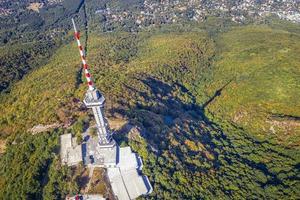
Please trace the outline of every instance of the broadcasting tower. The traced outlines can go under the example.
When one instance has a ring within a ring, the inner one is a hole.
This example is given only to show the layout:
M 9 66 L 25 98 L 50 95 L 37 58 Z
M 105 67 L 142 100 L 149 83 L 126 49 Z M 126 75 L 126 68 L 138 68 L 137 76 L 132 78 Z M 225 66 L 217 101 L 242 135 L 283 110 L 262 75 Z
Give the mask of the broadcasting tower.
M 92 109 L 97 126 L 98 142 L 99 146 L 105 148 L 113 148 L 115 145 L 115 141 L 112 139 L 109 127 L 106 119 L 104 116 L 104 107 L 105 99 L 104 97 L 97 88 L 95 88 L 91 78 L 91 76 L 88 70 L 88 66 L 86 62 L 84 53 L 79 39 L 80 37 L 75 25 L 74 19 L 72 19 L 72 21 L 75 33 L 75 38 L 76 38 L 80 54 L 84 70 L 85 75 L 88 85 L 88 89 L 85 96 L 84 100 L 84 104 L 89 108 L 93 108 Z

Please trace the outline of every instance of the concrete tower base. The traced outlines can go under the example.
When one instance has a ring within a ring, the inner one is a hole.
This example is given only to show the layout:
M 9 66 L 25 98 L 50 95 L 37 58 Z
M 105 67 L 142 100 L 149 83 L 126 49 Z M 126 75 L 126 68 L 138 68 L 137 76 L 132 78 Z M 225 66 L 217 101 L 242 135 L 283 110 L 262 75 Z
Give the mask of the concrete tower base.
M 82 149 L 83 147 L 83 158 L 84 164 L 88 165 L 92 165 L 96 167 L 115 167 L 118 161 L 117 159 L 118 155 L 117 154 L 118 150 L 117 149 L 117 145 L 106 145 L 108 146 L 99 145 L 98 140 L 98 138 L 89 138 L 87 142 L 83 144 Z

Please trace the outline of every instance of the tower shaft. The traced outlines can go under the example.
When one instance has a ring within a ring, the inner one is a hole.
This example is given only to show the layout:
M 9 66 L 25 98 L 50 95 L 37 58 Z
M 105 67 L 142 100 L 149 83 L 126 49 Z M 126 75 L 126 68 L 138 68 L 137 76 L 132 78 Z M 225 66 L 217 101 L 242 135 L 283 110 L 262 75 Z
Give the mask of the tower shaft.
M 108 144 L 111 139 L 111 137 L 109 135 L 108 124 L 105 118 L 104 117 L 103 108 L 102 108 L 98 106 L 96 107 L 92 107 L 93 114 L 94 114 L 97 126 L 98 132 L 99 143 L 103 145 L 104 145 Z
M 92 109 L 96 123 L 97 127 L 98 141 L 100 147 L 111 147 L 115 145 L 115 141 L 112 139 L 108 123 L 104 115 L 104 111 L 105 99 L 98 89 L 95 88 L 93 91 L 88 90 L 85 97 L 84 102 L 87 107 Z

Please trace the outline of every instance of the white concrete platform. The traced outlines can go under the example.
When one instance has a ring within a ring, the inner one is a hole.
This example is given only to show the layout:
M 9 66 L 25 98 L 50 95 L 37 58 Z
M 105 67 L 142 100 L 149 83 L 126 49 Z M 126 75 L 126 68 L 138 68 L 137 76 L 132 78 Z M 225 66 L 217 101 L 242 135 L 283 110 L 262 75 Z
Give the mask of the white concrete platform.
M 152 192 L 152 187 L 147 177 L 141 175 L 139 169 L 141 169 L 142 164 L 140 158 L 137 154 L 132 152 L 130 147 L 119 148 L 119 162 L 115 168 L 108 168 L 107 171 L 108 177 L 111 183 L 112 189 L 118 200 L 127 200 L 134 199 L 142 195 L 146 195 Z
M 110 181 L 113 192 L 118 199 L 119 200 L 130 200 L 130 196 L 129 195 L 126 187 L 125 184 L 122 179 L 121 173 L 119 168 L 108 168 L 107 171 L 108 176 Z
M 133 152 L 130 147 L 124 147 L 120 148 L 117 144 L 112 148 L 106 148 L 100 147 L 98 143 L 96 138 L 87 137 L 84 141 L 82 145 L 77 145 L 75 141 L 72 140 L 71 134 L 65 134 L 60 137 L 61 141 L 61 156 L 62 162 L 69 165 L 69 166 L 78 164 L 79 162 L 83 161 L 85 165 L 92 167 L 105 167 L 107 171 L 108 178 L 111 184 L 112 190 L 114 194 L 118 200 L 128 200 L 135 199 L 140 196 L 149 194 L 153 191 L 151 184 L 146 176 L 143 176 L 141 171 L 143 166 L 142 160 L 139 155 Z M 84 199 L 94 199 L 90 196 Z
M 119 163 L 116 165 L 121 168 L 120 169 L 124 170 L 128 170 L 137 168 L 139 167 L 138 156 L 138 155 L 132 152 L 130 147 L 129 146 L 127 147 L 123 147 L 119 149 Z
M 136 169 L 131 169 L 133 170 L 128 170 L 125 172 L 121 170 L 121 174 L 125 183 L 126 187 L 130 197 L 130 199 L 134 199 L 140 196 L 140 195 L 144 195 L 148 194 L 148 189 L 143 179 L 143 176 L 139 175 Z
M 117 162 L 117 156 L 118 150 L 116 145 L 111 148 L 104 148 L 99 146 L 98 142 L 96 137 L 94 138 L 89 138 L 83 145 L 83 152 L 84 162 L 86 165 L 90 165 L 96 167 L 115 167 Z
M 81 145 L 77 145 L 76 140 L 74 137 L 73 139 L 71 134 L 65 134 L 60 136 L 60 150 L 61 160 L 63 164 L 67 164 L 69 166 L 75 165 L 82 161 L 82 150 Z

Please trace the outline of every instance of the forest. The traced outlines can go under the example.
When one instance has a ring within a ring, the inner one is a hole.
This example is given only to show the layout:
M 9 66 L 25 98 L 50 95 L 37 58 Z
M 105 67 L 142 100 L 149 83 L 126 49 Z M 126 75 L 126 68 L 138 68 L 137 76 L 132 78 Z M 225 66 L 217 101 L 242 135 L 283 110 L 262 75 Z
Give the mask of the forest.
M 122 145 L 130 145 L 142 158 L 144 163 L 143 172 L 149 177 L 154 189 L 152 194 L 140 199 L 297 199 L 300 195 L 300 152 L 299 148 L 300 136 L 299 78 L 300 74 L 300 30 L 298 25 L 271 18 L 261 23 L 242 25 L 212 17 L 199 24 L 191 23 L 164 25 L 144 30 L 131 32 L 118 26 L 113 32 L 107 32 L 98 19 L 92 18 L 91 3 L 79 8 L 81 17 L 86 14 L 88 21 L 78 21 L 82 29 L 86 23 L 89 30 L 82 30 L 82 40 L 85 47 L 92 77 L 96 85 L 106 97 L 106 114 L 108 118 L 120 118 L 142 129 L 141 134 L 133 136 L 121 134 L 113 135 L 117 142 Z M 91 113 L 81 104 L 87 86 L 82 74 L 76 44 L 72 37 L 72 31 L 68 32 L 67 26 L 63 42 L 47 40 L 44 45 L 30 44 L 32 48 L 8 42 L 4 47 L 11 45 L 11 51 L 5 51 L 1 56 L 1 64 L 11 70 L 0 71 L 1 76 L 12 74 L 5 79 L 1 78 L 1 89 L 10 89 L 0 94 L 0 137 L 7 145 L 0 158 L 0 198 L 5 199 L 62 199 L 68 194 L 73 195 L 80 191 L 74 170 L 61 165 L 58 154 L 60 134 L 71 132 L 77 137 L 93 118 Z M 33 135 L 30 130 L 34 125 L 59 123 L 61 128 Z M 57 49 L 51 53 L 47 50 Z M 76 12 L 76 5 L 72 12 Z
M 76 194 L 78 191 L 78 187 L 75 181 L 71 179 L 72 177 L 72 171 L 65 166 L 61 166 L 58 156 L 56 155 L 59 149 L 58 140 L 62 130 L 54 130 L 54 131 L 41 134 L 41 135 L 36 136 L 25 134 L 20 135 L 13 141 L 8 141 L 9 147 L 5 154 L 1 157 L 0 162 L 1 190 L 0 188 L 1 199 L 63 199 L 68 194 Z
M 84 24 L 85 18 L 84 11 L 81 0 L 66 0 L 60 5 L 47 5 L 43 7 L 37 12 L 30 10 L 27 8 L 30 1 L 25 0 L 23 1 L 6 1 L 0 2 L 0 7 L 4 9 L 9 9 L 12 13 L 9 15 L 0 15 L 0 48 L 1 52 L 0 59 L 0 64 L 1 68 L 0 73 L 0 92 L 9 91 L 10 86 L 17 81 L 23 78 L 26 74 L 39 67 L 46 64 L 51 55 L 63 44 L 67 43 L 73 38 L 67 33 L 71 27 L 69 16 L 74 16 L 75 17 L 79 16 L 77 20 Z

